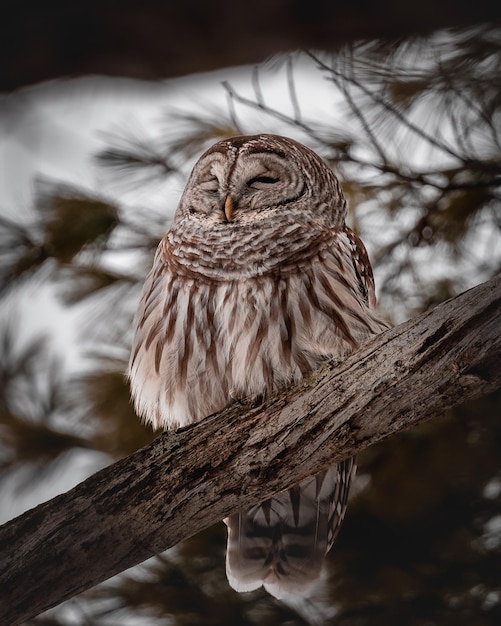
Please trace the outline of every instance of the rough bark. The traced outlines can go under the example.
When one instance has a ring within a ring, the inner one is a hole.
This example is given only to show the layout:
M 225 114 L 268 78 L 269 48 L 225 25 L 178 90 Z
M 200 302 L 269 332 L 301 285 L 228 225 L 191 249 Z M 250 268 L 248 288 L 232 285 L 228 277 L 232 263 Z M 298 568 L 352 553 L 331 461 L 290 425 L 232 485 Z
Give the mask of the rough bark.
M 99 472 L 71 490 L 5 524 L 0 530 L 0 624 L 16 625 L 103 580 L 158 553 L 214 523 L 234 511 L 265 498 L 395 432 L 442 413 L 449 408 L 501 387 L 501 275 L 418 317 L 375 338 L 342 363 L 324 368 L 300 386 L 288 389 L 261 406 L 249 409 L 236 404 L 200 423 L 160 437 L 149 446 Z
M 252 4 L 222 0 L 203 2 L 188 0 L 182 2 L 149 0 L 88 0 L 84 2 L 69 2 L 65 0 L 26 0 L 3 3 L 0 24 L 0 92 L 54 78 L 90 74 L 99 74 L 147 79 L 159 79 L 234 65 L 260 62 L 277 53 L 307 47 L 332 50 L 342 43 L 362 38 L 402 37 L 427 33 L 436 29 L 501 19 L 501 4 L 492 0 L 478 0 L 474 3 L 463 0 L 424 0 L 414 3 L 398 3 L 393 0 L 375 0 L 371 2 L 310 0 L 253 0 Z

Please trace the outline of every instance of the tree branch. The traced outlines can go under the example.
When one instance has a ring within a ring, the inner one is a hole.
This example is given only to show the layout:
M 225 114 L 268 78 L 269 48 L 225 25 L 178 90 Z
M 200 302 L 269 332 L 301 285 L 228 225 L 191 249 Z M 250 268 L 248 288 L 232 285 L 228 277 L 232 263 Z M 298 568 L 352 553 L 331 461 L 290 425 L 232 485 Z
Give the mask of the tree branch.
M 247 410 L 236 404 L 198 424 L 162 436 L 138 452 L 100 471 L 70 491 L 23 514 L 0 528 L 0 623 L 15 625 L 187 538 L 237 510 L 261 500 L 395 432 L 403 430 L 463 402 L 487 394 L 501 386 L 501 275 L 379 336 L 343 362 L 323 369 L 299 386 L 285 390 L 264 405 Z

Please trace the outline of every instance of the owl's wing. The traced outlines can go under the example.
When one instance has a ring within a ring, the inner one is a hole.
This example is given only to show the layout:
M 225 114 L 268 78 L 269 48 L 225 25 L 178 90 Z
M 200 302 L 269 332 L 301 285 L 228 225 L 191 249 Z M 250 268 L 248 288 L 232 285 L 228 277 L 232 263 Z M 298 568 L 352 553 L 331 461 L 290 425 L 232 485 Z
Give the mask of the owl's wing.
M 355 273 L 357 278 L 359 290 L 366 304 L 371 308 L 376 307 L 375 286 L 373 273 L 367 251 L 363 243 L 353 230 L 346 226 L 343 233 L 347 237 L 349 250 Z
M 238 591 L 250 591 L 262 586 L 275 597 L 280 598 L 287 594 L 304 593 L 320 575 L 324 558 L 333 543 L 345 514 L 350 483 L 355 471 L 354 459 L 348 459 L 318 475 L 304 480 L 289 490 L 281 492 L 272 498 L 243 512 L 234 514 L 225 520 L 228 527 L 228 539 L 226 563 L 227 577 L 232 587 Z

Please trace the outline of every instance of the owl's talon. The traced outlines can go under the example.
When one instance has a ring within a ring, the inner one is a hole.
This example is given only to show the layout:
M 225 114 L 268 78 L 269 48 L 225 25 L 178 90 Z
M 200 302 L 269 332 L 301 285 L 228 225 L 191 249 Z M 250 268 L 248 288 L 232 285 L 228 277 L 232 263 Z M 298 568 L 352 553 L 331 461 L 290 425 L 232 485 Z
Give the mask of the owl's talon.
M 237 391 L 232 388 L 229 393 L 232 400 L 243 406 L 250 408 L 254 408 L 260 405 L 264 402 L 265 396 L 264 394 L 257 394 L 249 396 L 245 396 L 241 394 Z

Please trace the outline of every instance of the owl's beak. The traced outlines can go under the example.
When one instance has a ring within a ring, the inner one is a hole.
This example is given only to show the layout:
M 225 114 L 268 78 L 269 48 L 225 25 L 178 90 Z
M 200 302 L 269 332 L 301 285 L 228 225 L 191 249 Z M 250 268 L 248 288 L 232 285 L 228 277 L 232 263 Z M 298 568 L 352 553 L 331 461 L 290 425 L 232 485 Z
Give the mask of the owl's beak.
M 224 206 L 224 211 L 226 218 L 227 222 L 232 222 L 233 219 L 234 203 L 232 198 L 229 194 L 226 198 Z

